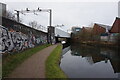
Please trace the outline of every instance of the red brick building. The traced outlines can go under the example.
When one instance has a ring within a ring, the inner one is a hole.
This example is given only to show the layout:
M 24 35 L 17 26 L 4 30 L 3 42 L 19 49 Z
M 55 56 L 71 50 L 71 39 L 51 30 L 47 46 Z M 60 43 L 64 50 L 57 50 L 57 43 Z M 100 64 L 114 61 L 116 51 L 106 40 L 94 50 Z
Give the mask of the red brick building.
M 120 33 L 120 18 L 116 17 L 116 18 L 115 22 L 114 22 L 112 27 L 110 31 L 110 33 Z
M 104 26 L 100 24 L 96 24 L 96 22 L 93 27 L 93 34 L 96 35 L 100 35 L 101 33 L 105 33 L 106 32 L 106 28 L 102 27 Z

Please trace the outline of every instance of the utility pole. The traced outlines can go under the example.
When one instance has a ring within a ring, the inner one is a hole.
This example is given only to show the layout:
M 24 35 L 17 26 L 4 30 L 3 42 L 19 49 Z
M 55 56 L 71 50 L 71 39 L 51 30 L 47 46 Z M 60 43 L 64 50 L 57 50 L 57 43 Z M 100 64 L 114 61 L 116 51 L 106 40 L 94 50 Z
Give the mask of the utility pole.
M 54 35 L 55 31 L 54 27 L 52 27 L 52 10 L 50 9 L 40 9 L 39 6 L 37 10 L 29 10 L 27 7 L 26 10 L 22 10 L 22 11 L 15 10 L 17 13 L 17 20 L 19 23 L 19 13 L 23 13 L 21 14 L 26 13 L 32 13 L 37 14 L 34 12 L 48 12 L 49 14 L 49 20 L 48 33 L 48 43 L 52 44 L 54 42 L 55 34 Z
M 56 28 L 52 27 L 52 11 L 53 10 L 49 9 L 49 18 L 50 16 L 49 20 L 48 33 L 48 43 L 52 44 L 54 42 L 55 38 L 55 33 L 54 35 L 55 31 L 55 29 Z
M 52 10 L 50 8 L 50 26 L 52 26 Z
M 17 13 L 16 12 L 17 16 L 17 22 L 19 22 L 20 21 L 19 16 L 20 11 L 16 10 L 15 10 Z

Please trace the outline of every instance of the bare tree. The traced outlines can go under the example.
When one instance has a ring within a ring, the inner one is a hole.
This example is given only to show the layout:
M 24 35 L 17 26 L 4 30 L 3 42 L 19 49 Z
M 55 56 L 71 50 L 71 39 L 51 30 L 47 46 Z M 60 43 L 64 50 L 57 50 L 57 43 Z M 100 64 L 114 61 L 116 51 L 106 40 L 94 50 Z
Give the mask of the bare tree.
M 37 24 L 38 26 L 37 21 L 31 21 L 30 23 L 29 21 L 29 25 L 33 28 L 37 28 Z
M 13 19 L 11 20 L 16 20 L 15 17 L 15 16 L 12 12 L 8 11 L 6 11 L 6 18 Z

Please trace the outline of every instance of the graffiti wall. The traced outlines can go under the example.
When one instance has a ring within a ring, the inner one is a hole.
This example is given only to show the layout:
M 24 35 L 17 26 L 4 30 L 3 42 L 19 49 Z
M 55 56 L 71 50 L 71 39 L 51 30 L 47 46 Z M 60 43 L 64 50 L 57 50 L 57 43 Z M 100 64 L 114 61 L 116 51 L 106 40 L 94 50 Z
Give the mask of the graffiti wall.
M 12 29 L 11 30 L 7 30 L 9 29 L 0 25 L 0 53 L 9 53 L 17 51 L 19 51 L 23 50 L 27 48 L 32 48 L 38 45 L 44 44 L 47 43 L 47 35 L 42 35 L 44 34 L 39 35 L 41 34 L 34 35 L 34 34 L 30 32 L 30 34 L 25 34 L 21 32 L 16 31 Z

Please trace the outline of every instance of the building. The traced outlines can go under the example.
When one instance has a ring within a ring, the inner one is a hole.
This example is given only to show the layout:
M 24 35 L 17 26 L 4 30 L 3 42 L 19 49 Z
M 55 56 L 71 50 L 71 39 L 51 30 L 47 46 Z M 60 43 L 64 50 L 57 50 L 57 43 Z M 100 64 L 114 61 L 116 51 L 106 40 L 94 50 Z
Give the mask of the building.
M 96 35 L 100 35 L 101 33 L 105 33 L 105 31 L 106 31 L 104 27 L 103 28 L 100 24 L 96 24 L 96 22 L 93 27 L 93 34 Z
M 120 18 L 116 17 L 116 19 L 114 23 L 113 24 L 112 28 L 110 29 L 110 33 L 120 33 Z
M 81 30 L 81 28 L 79 27 L 74 27 L 76 26 L 72 27 L 71 32 L 72 30 L 71 35 L 71 37 L 73 42 L 76 41 L 74 42 L 79 41 L 78 38 L 79 40 L 79 34 L 78 34 Z
M 93 31 L 92 32 L 94 36 L 95 41 L 96 40 L 107 41 L 109 40 L 108 33 L 109 35 L 109 31 L 111 27 L 111 26 L 101 24 L 95 23 L 93 27 Z
M 85 32 L 90 33 L 91 33 L 93 29 L 94 28 L 88 27 L 83 27 L 82 30 L 82 32 L 87 33 Z
M 111 26 L 100 24 L 95 23 L 93 27 L 93 34 L 97 35 L 101 35 L 103 33 L 108 33 L 111 27 Z
M 6 16 L 6 4 L 0 3 L 0 16 Z M 2 18 L 0 18 L 0 25 L 2 25 Z
M 108 35 L 106 31 L 106 33 L 102 33 L 101 36 L 101 40 L 103 41 L 116 42 L 118 41 L 119 37 L 118 35 L 120 34 L 120 18 L 116 17 L 116 18 L 111 28 L 110 26 L 107 31 L 108 31 Z
M 0 16 L 6 16 L 6 4 L 0 3 Z
M 113 24 L 111 29 L 109 30 L 110 34 L 109 37 L 110 35 L 110 40 L 108 41 L 114 42 L 118 41 L 120 37 L 119 38 L 120 32 L 120 18 L 116 17 L 116 18 Z
M 76 33 L 75 34 L 81 31 L 81 28 L 79 27 L 72 27 L 72 33 Z

